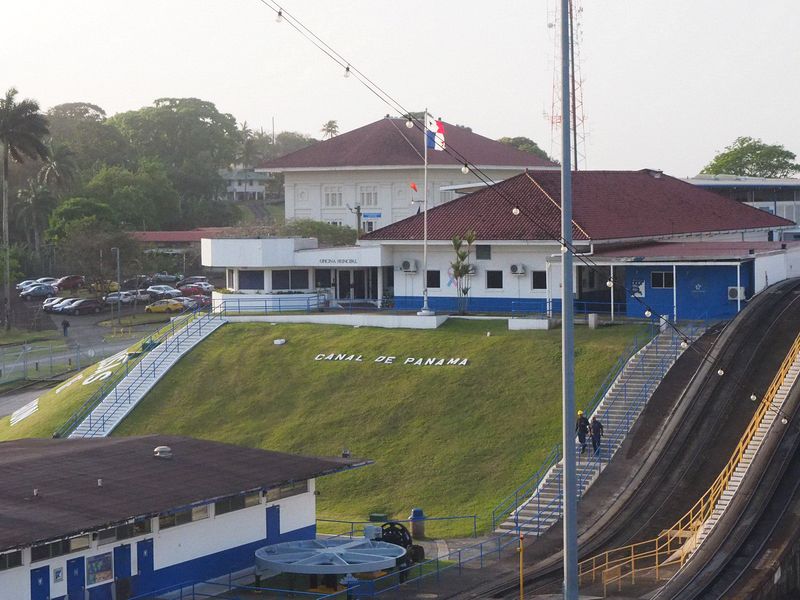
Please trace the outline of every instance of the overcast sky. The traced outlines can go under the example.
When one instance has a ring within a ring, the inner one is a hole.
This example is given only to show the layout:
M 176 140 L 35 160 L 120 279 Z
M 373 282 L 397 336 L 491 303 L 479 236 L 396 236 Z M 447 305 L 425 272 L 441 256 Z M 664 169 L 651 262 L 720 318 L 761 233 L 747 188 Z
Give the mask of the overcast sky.
M 339 68 L 258 0 L 77 0 L 5 0 L 0 41 L 0 88 L 17 87 L 21 96 L 36 98 L 43 108 L 70 101 L 88 101 L 102 106 L 109 114 L 142 107 L 159 97 L 200 97 L 252 127 L 270 129 L 273 116 L 277 131 L 293 130 L 319 137 L 322 123 L 335 118 L 343 132 L 379 119 L 390 109 Z M 800 120 L 797 116 L 800 87 L 799 2 L 790 0 L 578 0 L 582 4 L 580 49 L 588 167 L 594 169 L 660 168 L 677 176 L 693 175 L 737 136 L 747 135 L 783 145 L 800 155 Z M 553 90 L 554 29 L 548 28 L 555 0 L 405 0 L 283 0 L 281 4 L 409 110 L 428 108 L 436 115 L 490 137 L 525 135 L 551 150 L 550 112 Z

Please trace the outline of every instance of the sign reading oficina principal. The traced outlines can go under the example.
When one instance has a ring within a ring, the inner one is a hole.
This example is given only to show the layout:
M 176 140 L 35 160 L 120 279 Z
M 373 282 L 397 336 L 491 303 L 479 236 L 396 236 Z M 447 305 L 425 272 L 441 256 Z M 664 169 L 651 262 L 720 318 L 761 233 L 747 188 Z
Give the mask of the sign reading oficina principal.
M 358 363 L 371 362 L 386 365 L 399 364 L 417 366 L 468 366 L 468 359 L 460 357 L 402 357 L 387 355 L 381 355 L 374 358 L 364 356 L 359 354 L 337 353 L 321 353 L 314 357 L 315 361 L 345 362 Z

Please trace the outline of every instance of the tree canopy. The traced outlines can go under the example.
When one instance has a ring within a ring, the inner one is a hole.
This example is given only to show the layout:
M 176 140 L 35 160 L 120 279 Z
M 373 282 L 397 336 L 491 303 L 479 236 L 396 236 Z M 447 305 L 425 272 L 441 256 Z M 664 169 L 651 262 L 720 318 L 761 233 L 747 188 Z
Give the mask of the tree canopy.
M 744 176 L 774 178 L 787 177 L 800 171 L 800 165 L 795 161 L 796 155 L 781 145 L 764 143 L 761 139 L 743 136 L 738 138 L 723 151 L 717 154 L 714 159 L 700 172 L 710 174 L 726 174 Z
M 552 160 L 545 151 L 540 148 L 537 143 L 529 138 L 522 136 L 515 137 L 503 137 L 497 140 L 501 143 L 512 146 L 522 151 L 527 152 L 547 160 Z

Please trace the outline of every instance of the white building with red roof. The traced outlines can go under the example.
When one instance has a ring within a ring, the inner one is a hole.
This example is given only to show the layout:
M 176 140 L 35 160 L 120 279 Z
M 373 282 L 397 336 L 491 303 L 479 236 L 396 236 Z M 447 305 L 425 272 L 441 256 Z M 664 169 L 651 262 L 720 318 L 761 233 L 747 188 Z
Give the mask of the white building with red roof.
M 475 312 L 560 313 L 560 174 L 556 171 L 528 171 L 428 210 L 428 268 L 423 265 L 423 215 L 419 213 L 363 236 L 356 247 L 321 249 L 306 240 L 291 251 L 286 240 L 203 240 L 203 264 L 228 268 L 230 287 L 243 292 L 279 293 L 323 291 L 334 305 L 363 302 L 388 303 L 401 311 L 421 308 L 423 289 L 427 287 L 431 309 L 443 312 L 456 311 L 457 293 L 452 267 L 455 256 L 452 239 L 472 231 L 477 239 L 470 249 L 469 310 Z M 573 175 L 573 250 L 576 254 L 575 300 L 577 312 L 609 312 L 640 317 L 646 310 L 680 319 L 716 318 L 734 315 L 748 299 L 771 283 L 800 274 L 800 244 L 779 241 L 781 231 L 795 226 L 792 222 L 652 170 L 633 171 L 579 171 Z M 243 251 L 245 243 L 259 245 L 256 252 Z M 282 245 L 280 251 L 262 247 L 265 243 Z M 617 284 L 611 290 L 605 285 L 610 278 Z
M 257 171 L 284 174 L 285 212 L 286 219 L 309 219 L 357 227 L 356 206 L 361 208 L 363 231 L 370 232 L 412 215 L 418 211 L 423 198 L 423 135 L 418 129 L 405 127 L 406 119 L 388 117 L 265 163 Z M 444 123 L 446 145 L 466 157 L 494 181 L 499 181 L 526 170 L 557 170 L 558 166 L 550 161 L 477 134 L 467 128 Z M 447 152 L 430 151 L 428 155 L 428 207 L 437 206 L 454 198 L 454 192 L 440 190 L 443 186 L 476 181 L 476 176 L 462 173 L 463 164 Z

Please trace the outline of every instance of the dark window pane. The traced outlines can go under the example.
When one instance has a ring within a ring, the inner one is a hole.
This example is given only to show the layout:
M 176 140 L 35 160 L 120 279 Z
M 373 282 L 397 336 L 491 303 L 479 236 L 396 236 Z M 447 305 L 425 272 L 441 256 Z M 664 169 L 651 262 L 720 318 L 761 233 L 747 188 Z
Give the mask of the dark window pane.
M 500 270 L 496 271 L 487 271 L 486 273 L 487 289 L 503 289 L 503 272 Z
M 532 271 L 532 289 L 537 290 L 547 289 L 547 282 L 546 271 Z
M 315 288 L 327 288 L 331 287 L 331 269 L 315 269 Z
M 290 270 L 291 288 L 289 289 L 296 290 L 308 290 L 308 270 L 302 269 L 304 270 Z
M 286 290 L 290 289 L 290 272 L 287 270 L 272 270 L 272 290 Z
M 651 287 L 656 288 L 663 288 L 663 272 L 651 272 Z
M 674 287 L 674 283 L 673 274 L 672 272 L 665 272 L 664 275 L 664 287 L 667 288 L 672 288 Z
M 239 271 L 239 289 L 254 290 L 264 290 L 264 271 Z
M 476 245 L 476 259 L 483 260 L 491 260 L 491 245 Z
M 440 288 L 440 270 L 427 270 L 427 288 Z

